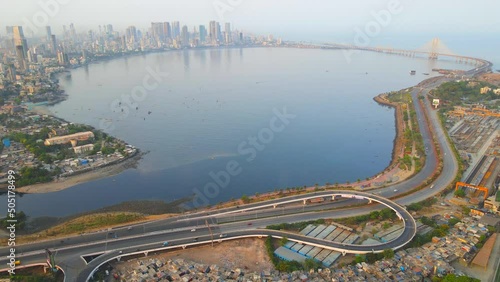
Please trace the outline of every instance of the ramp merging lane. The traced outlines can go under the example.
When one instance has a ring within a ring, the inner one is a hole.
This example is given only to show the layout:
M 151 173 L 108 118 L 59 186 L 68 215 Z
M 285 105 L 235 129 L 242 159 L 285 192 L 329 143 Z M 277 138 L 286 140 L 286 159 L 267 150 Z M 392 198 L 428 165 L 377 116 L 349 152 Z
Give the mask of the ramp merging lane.
M 399 218 L 404 224 L 404 231 L 400 236 L 391 241 L 375 245 L 358 245 L 335 242 L 322 239 L 304 236 L 299 234 L 276 230 L 258 229 L 253 229 L 249 226 L 246 230 L 235 231 L 227 234 L 224 238 L 213 237 L 208 234 L 203 236 L 197 237 L 193 242 L 191 229 L 179 233 L 185 234 L 184 239 L 176 240 L 173 242 L 169 241 L 170 247 L 157 247 L 148 251 L 150 252 L 159 251 L 164 249 L 185 248 L 194 245 L 237 239 L 253 237 L 260 237 L 271 236 L 275 238 L 281 238 L 285 237 L 291 241 L 336 251 L 344 254 L 349 253 L 357 254 L 376 253 L 380 253 L 387 249 L 391 249 L 395 250 L 401 248 L 411 241 L 416 234 L 416 222 L 409 212 L 405 208 L 394 202 L 386 198 L 369 193 L 354 191 L 338 190 L 336 191 L 325 191 L 312 194 L 307 194 L 272 200 L 238 210 L 234 211 L 226 211 L 216 215 L 225 215 L 269 207 L 276 207 L 281 205 L 304 201 L 320 197 L 333 197 L 352 198 L 360 200 L 367 200 L 370 202 L 377 202 L 393 210 Z M 127 255 L 131 255 L 127 252 L 121 253 L 114 251 L 102 255 L 91 261 L 78 277 L 78 281 L 87 281 L 99 267 L 110 261 L 118 259 L 122 256 Z M 215 215 L 203 215 L 199 218 L 213 217 Z M 141 254 L 140 250 L 132 253 Z M 164 234 L 166 239 L 168 239 L 168 234 Z

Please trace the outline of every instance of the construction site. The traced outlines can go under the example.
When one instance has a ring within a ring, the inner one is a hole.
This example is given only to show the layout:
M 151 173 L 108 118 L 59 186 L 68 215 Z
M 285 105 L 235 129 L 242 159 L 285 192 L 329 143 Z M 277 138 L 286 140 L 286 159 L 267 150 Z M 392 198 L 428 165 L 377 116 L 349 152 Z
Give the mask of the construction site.
M 495 194 L 498 188 L 500 169 L 499 161 L 500 141 L 499 129 L 500 123 L 500 113 L 488 110 L 481 105 L 474 105 L 470 107 L 455 107 L 455 110 L 448 113 L 448 125 L 453 124 L 449 130 L 449 134 L 455 145 L 465 166 L 465 170 L 461 181 L 456 183 L 455 191 L 464 191 L 455 195 L 463 195 L 463 197 L 456 197 L 451 200 L 456 204 L 465 205 L 473 205 L 479 208 L 484 208 L 484 202 L 491 196 Z

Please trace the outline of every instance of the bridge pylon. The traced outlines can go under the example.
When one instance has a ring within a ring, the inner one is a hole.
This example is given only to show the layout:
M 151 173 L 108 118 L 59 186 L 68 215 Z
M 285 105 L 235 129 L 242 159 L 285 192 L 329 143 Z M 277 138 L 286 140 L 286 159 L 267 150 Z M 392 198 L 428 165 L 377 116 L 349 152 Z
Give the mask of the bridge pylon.
M 439 43 L 439 38 L 434 38 L 431 43 L 431 50 L 429 54 L 429 59 L 433 60 L 437 60 L 438 58 L 438 53 Z

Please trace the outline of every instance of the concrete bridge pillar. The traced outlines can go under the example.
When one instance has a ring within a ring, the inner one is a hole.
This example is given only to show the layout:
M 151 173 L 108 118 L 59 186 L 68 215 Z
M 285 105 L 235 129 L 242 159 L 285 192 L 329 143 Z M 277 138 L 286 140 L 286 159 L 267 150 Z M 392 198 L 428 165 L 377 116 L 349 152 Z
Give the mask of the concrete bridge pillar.
M 273 205 L 273 208 L 276 209 L 277 205 Z
M 399 219 L 402 220 L 403 220 L 402 216 L 398 213 L 396 213 Z
M 303 204 L 306 205 L 307 201 L 308 200 L 303 200 Z
M 372 199 L 368 199 L 368 203 L 371 204 L 372 203 Z
M 332 195 L 332 200 L 335 200 L 335 195 Z
M 346 250 L 342 251 L 342 256 L 345 256 L 346 255 L 346 251 L 344 251 Z
M 182 249 L 186 249 L 187 246 L 186 245 L 182 245 Z
M 117 257 L 117 261 L 120 262 L 121 260 L 121 256 L 119 257 Z
M 146 250 L 144 253 L 145 258 L 146 257 L 148 256 L 148 252 Z

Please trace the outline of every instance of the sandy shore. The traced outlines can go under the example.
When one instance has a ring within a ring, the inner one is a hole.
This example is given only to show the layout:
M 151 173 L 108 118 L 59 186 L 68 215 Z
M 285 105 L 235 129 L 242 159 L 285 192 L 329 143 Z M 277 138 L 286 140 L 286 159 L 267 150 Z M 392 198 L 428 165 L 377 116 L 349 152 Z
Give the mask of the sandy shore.
M 38 184 L 21 187 L 16 189 L 17 192 L 24 193 L 46 193 L 60 191 L 69 188 L 78 184 L 113 176 L 118 174 L 130 168 L 134 168 L 142 157 L 142 153 L 138 153 L 138 154 L 122 162 L 97 169 L 93 171 L 88 172 L 51 182 L 47 183 Z

